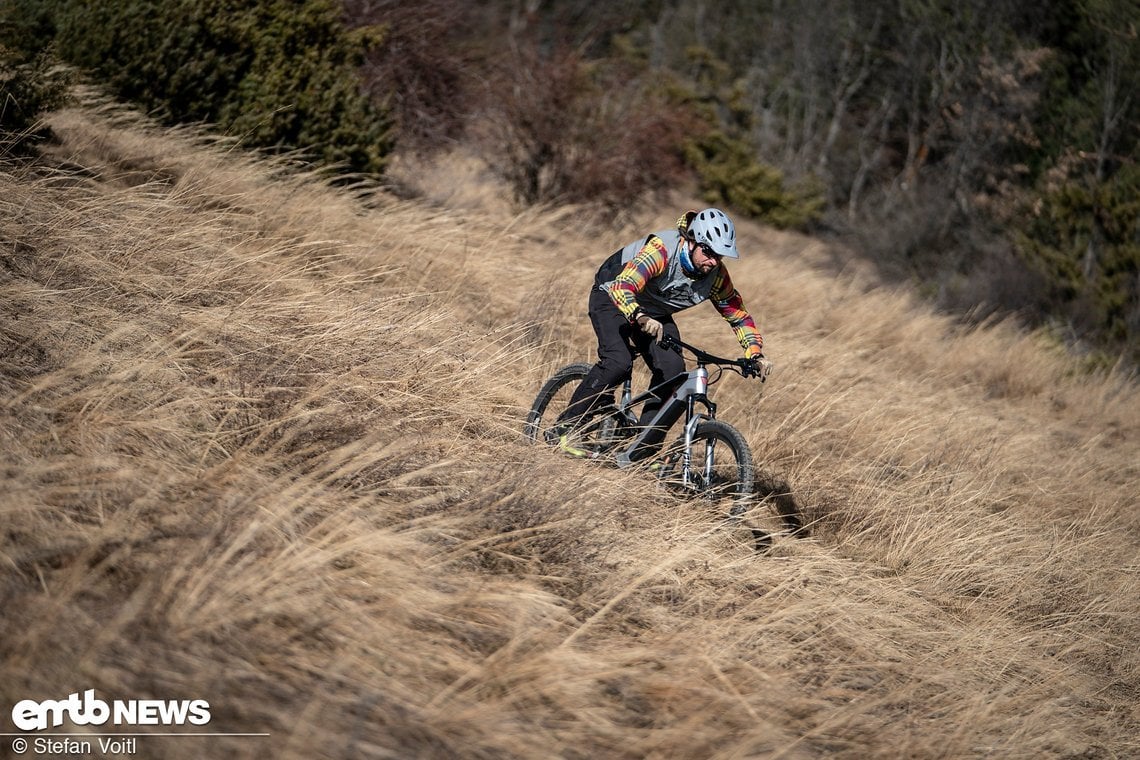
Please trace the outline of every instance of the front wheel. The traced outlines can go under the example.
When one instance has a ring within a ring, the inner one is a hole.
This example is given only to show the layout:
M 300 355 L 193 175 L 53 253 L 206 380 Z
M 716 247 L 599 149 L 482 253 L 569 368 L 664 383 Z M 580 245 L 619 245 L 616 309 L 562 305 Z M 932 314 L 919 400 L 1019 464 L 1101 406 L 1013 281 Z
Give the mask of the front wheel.
M 660 478 L 667 487 L 712 503 L 735 518 L 748 510 L 753 496 L 754 475 L 751 451 L 744 437 L 732 425 L 716 420 L 707 420 L 699 423 L 694 433 L 687 472 L 683 462 L 684 439 L 679 439 L 676 444 L 665 452 L 660 470 Z
M 727 517 L 727 525 L 750 531 L 756 551 L 766 553 L 771 549 L 775 535 L 806 535 L 795 501 L 786 484 L 774 485 L 769 476 L 761 476 L 761 483 L 757 483 L 751 451 L 742 434 L 729 424 L 715 420 L 708 420 L 700 423 L 696 429 L 692 444 L 688 475 L 684 474 L 683 458 L 684 444 L 683 437 L 664 454 L 659 474 L 665 485 L 689 497 L 709 502 L 722 515 Z M 773 503 L 779 513 L 772 509 Z

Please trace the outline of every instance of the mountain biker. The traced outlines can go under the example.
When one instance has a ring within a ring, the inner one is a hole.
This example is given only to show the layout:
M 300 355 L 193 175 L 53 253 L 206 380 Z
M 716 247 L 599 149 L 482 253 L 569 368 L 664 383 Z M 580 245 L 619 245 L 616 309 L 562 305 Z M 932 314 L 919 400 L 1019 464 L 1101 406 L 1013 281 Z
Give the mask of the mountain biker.
M 739 258 L 734 225 L 726 214 L 715 207 L 700 211 L 689 211 L 679 218 L 675 228 L 654 232 L 629 244 L 609 256 L 598 269 L 589 298 L 589 315 L 598 340 L 598 360 L 573 394 L 565 411 L 558 418 L 561 448 L 580 457 L 586 453 L 574 447 L 568 436 L 575 424 L 587 418 L 631 373 L 636 351 L 651 369 L 650 387 L 657 397 L 644 404 L 640 419 L 643 425 L 650 420 L 672 391 L 674 384 L 663 385 L 685 371 L 684 360 L 678 352 L 660 346 L 665 335 L 679 340 L 679 331 L 672 315 L 708 299 L 731 326 L 747 357 L 759 372 L 764 340 L 734 286 L 722 259 Z

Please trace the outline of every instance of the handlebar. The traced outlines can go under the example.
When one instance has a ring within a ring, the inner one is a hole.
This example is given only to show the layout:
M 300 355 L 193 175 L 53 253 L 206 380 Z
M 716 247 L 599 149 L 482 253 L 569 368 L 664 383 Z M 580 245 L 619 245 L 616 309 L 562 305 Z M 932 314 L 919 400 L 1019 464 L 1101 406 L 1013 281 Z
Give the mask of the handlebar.
M 762 382 L 766 379 L 766 372 L 762 373 L 758 372 L 751 359 L 730 359 L 714 355 L 670 335 L 665 335 L 660 342 L 661 346 L 668 350 L 673 350 L 680 354 L 682 349 L 692 352 L 699 364 L 715 364 L 719 366 L 736 368 L 745 377 L 755 376 L 760 378 Z

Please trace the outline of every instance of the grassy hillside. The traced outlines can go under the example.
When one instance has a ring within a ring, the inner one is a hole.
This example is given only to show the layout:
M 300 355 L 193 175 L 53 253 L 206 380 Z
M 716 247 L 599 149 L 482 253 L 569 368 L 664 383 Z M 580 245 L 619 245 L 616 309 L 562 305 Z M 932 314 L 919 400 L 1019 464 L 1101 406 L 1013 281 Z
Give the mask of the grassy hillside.
M 185 132 L 160 131 L 110 106 L 90 105 L 51 116 L 59 140 L 40 167 L 0 166 L 0 436 L 4 478 L 0 494 L 0 714 L 8 727 L 12 704 L 95 688 L 104 699 L 207 699 L 212 733 L 268 733 L 264 736 L 143 737 L 139 757 L 1118 758 L 1140 755 L 1140 395 L 1122 377 L 1085 374 L 1052 347 L 999 323 L 967 332 L 860 271 L 828 274 L 826 246 L 812 239 L 740 224 L 744 257 L 732 272 L 763 325 L 776 373 L 765 387 L 730 377 L 715 387 L 721 415 L 743 429 L 765 469 L 789 482 L 813 527 L 811 539 L 780 538 L 768 557 L 713 526 L 711 516 L 658 490 L 647 477 L 566 460 L 520 443 L 521 416 L 542 379 L 563 362 L 591 358 L 584 291 L 600 258 L 644 229 L 664 226 L 692 202 L 682 199 L 615 230 L 564 209 L 509 212 L 492 187 L 435 166 L 422 203 L 383 198 L 367 210 L 350 195 Z M 681 315 L 686 339 L 729 353 L 734 338 L 710 307 Z

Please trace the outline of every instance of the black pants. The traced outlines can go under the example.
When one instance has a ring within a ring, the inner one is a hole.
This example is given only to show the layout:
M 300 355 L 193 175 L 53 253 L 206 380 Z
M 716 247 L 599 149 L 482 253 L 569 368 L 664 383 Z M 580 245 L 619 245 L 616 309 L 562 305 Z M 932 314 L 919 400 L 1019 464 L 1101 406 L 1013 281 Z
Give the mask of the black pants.
M 650 388 L 654 388 L 658 399 L 646 402 L 641 415 L 642 422 L 650 420 L 674 388 L 675 384 L 657 388 L 686 370 L 684 360 L 676 351 L 661 348 L 652 337 L 627 321 L 605 292 L 594 288 L 589 296 L 589 315 L 598 339 L 598 360 L 573 394 L 566 410 L 560 417 L 561 422 L 574 422 L 587 416 L 600 404 L 608 399 L 612 401 L 612 391 L 631 375 L 635 355 L 641 355 L 651 370 Z M 672 317 L 659 318 L 667 334 L 679 339 L 679 331 Z

